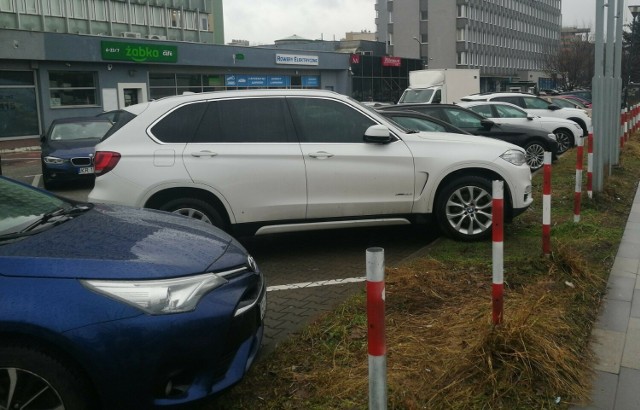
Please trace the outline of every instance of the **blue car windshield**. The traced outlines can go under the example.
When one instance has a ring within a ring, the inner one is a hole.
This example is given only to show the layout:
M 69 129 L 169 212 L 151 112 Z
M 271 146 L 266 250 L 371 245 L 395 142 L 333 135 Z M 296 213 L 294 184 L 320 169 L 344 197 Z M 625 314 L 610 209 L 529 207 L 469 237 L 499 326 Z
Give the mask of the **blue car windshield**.
M 67 210 L 73 208 L 72 204 L 61 199 L 4 178 L 0 178 L 0 235 L 4 235 L 16 233 L 31 225 L 36 221 L 40 220 L 42 216 L 61 209 Z
M 94 139 L 98 140 L 102 138 L 113 125 L 107 121 L 96 121 L 94 122 L 62 123 L 54 125 L 50 135 L 50 140 L 55 141 L 66 140 L 89 139 Z

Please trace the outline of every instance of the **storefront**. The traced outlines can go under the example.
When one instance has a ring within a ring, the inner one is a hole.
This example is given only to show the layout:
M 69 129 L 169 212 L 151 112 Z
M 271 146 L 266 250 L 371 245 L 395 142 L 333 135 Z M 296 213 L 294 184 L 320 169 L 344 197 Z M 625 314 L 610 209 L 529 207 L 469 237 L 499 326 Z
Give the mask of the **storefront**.
M 0 30 L 0 44 L 9 45 L 0 49 L 0 139 L 31 138 L 42 134 L 54 118 L 94 115 L 133 104 L 186 92 L 199 92 L 249 88 L 310 88 L 334 90 L 347 95 L 351 95 L 351 80 L 349 72 L 349 54 L 330 52 L 285 50 L 172 42 L 142 39 L 114 38 L 95 36 L 29 32 L 14 30 Z

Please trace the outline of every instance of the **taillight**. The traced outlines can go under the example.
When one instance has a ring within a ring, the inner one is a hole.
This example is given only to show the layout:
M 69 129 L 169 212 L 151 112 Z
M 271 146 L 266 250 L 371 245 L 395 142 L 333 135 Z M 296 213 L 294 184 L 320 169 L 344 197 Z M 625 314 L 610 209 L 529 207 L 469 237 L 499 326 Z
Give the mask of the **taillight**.
M 100 175 L 105 174 L 110 171 L 116 166 L 122 156 L 118 152 L 103 151 L 98 151 L 95 153 L 94 164 L 94 169 L 95 175 Z

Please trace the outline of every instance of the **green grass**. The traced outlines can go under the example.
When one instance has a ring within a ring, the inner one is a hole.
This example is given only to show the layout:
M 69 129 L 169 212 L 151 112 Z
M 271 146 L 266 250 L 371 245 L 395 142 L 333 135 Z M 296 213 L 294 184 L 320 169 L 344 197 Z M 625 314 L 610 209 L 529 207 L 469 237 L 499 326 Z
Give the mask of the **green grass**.
M 535 202 L 529 210 L 505 226 L 504 255 L 505 294 L 503 323 L 498 327 L 491 324 L 491 242 L 464 243 L 441 239 L 401 266 L 387 268 L 386 303 L 388 406 L 392 409 L 531 409 L 568 408 L 569 404 L 588 401 L 591 384 L 593 358 L 589 343 L 591 331 L 606 287 L 606 283 L 637 187 L 640 171 L 640 147 L 637 136 L 624 147 L 620 163 L 605 180 L 605 189 L 589 199 L 583 190 L 581 222 L 573 223 L 573 195 L 575 175 L 575 150 L 571 150 L 554 164 L 552 175 L 552 254 L 542 255 L 541 198 L 543 172 L 536 173 L 533 179 Z M 366 296 L 362 293 L 353 296 L 334 311 L 320 318 L 257 363 L 242 382 L 203 407 L 214 409 L 363 409 L 368 407 L 368 374 Z

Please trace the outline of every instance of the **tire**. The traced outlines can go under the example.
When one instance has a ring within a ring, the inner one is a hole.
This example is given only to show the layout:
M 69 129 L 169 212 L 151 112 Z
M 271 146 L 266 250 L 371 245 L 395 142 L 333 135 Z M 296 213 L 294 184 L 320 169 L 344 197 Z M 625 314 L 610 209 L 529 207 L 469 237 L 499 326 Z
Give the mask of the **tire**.
M 537 141 L 533 141 L 526 144 L 524 148 L 525 150 L 525 155 L 526 163 L 528 164 L 532 171 L 538 170 L 540 168 L 544 165 L 544 156 L 546 148 L 543 144 Z
M 453 239 L 463 241 L 474 241 L 484 239 L 490 236 L 492 228 L 492 194 L 491 182 L 484 178 L 475 176 L 466 176 L 453 181 L 443 188 L 436 201 L 435 215 L 439 226 L 443 233 Z
M 34 400 L 28 408 L 55 409 L 90 409 L 96 407 L 88 393 L 91 389 L 84 380 L 70 367 L 51 355 L 32 347 L 0 346 L 0 405 L 8 409 L 20 408 L 30 400 Z
M 569 130 L 560 128 L 554 131 L 558 145 L 558 149 L 557 154 L 561 154 L 567 151 L 567 150 L 575 145 L 574 135 Z
M 182 198 L 169 201 L 158 209 L 200 220 L 206 223 L 211 224 L 226 231 L 227 225 L 224 219 L 216 209 L 205 201 L 195 198 Z

